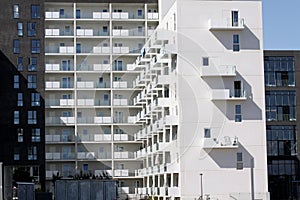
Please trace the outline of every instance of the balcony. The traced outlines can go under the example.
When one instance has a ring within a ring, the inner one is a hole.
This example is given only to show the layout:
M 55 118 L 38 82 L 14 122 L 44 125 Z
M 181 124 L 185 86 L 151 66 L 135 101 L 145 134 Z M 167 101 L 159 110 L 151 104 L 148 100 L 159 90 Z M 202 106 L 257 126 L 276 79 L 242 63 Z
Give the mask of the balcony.
M 46 99 L 45 102 L 46 107 L 53 107 L 57 106 L 58 108 L 58 106 L 65 107 L 73 107 L 74 105 L 74 99 Z
M 109 12 L 93 12 L 92 14 L 92 18 L 95 19 L 109 19 L 110 17 Z
M 77 155 L 77 159 L 82 160 L 90 160 L 107 159 L 111 159 L 111 152 L 78 152 Z
M 232 19 L 233 18 L 226 18 L 224 19 L 210 19 L 209 22 L 209 30 L 212 31 L 233 31 L 244 30 L 245 26 L 244 23 L 244 19 L 239 17 L 237 22 L 233 22 Z
M 204 138 L 203 141 L 203 148 L 206 149 L 234 149 L 238 148 L 238 139 L 239 138 L 235 137 L 223 136 L 225 137 L 218 139 L 220 138 Z
M 112 123 L 112 118 L 110 117 L 94 117 L 94 123 L 97 124 L 107 124 Z
M 113 47 L 113 53 L 116 54 L 126 54 L 130 53 L 129 47 Z
M 112 30 L 113 32 L 113 36 L 129 36 L 129 30 L 121 29 L 122 30 L 118 29 L 114 29 Z
M 112 19 L 128 19 L 129 17 L 129 13 L 127 12 L 113 12 L 112 15 Z
M 147 19 L 150 20 L 158 20 L 159 18 L 159 14 L 154 12 L 148 12 L 147 15 Z
M 79 135 L 78 137 L 78 141 L 81 142 L 92 142 L 90 143 L 97 142 L 104 142 L 111 141 L 112 139 L 112 138 L 111 134 L 88 134 L 86 135 Z
M 213 89 L 212 92 L 211 96 L 212 100 L 238 100 L 243 101 L 247 100 L 246 91 L 242 90 L 238 90 L 220 89 Z
M 52 152 L 46 152 L 46 160 L 74 160 L 75 158 L 75 154 L 73 153 L 68 153 Z
M 78 81 L 77 84 L 77 89 L 93 89 L 94 87 L 94 82 L 90 81 Z
M 95 46 L 90 48 L 92 49 L 88 51 L 86 51 L 86 53 L 101 54 L 109 54 L 110 52 L 110 47 L 103 47 L 99 46 Z
M 75 135 L 45 135 L 45 139 L 46 143 L 66 143 L 71 142 L 71 143 L 75 141 L 74 136 Z
M 124 134 L 116 134 L 112 135 L 114 136 L 114 141 L 134 141 L 134 137 L 130 136 L 132 135 Z
M 128 106 L 129 104 L 129 103 L 128 99 L 114 99 L 113 101 L 113 105 L 116 106 Z
M 46 46 L 45 51 L 45 53 L 52 54 L 72 54 L 76 51 L 74 51 L 74 47 L 72 46 L 62 46 L 58 47 L 54 46 Z
M 75 118 L 73 117 L 46 117 L 46 124 L 49 125 L 74 125 L 75 121 Z
M 113 88 L 125 89 L 129 87 L 128 86 L 127 81 L 113 81 Z
M 78 99 L 77 101 L 77 105 L 80 106 L 94 106 L 95 104 L 94 99 Z
M 68 71 L 72 72 L 74 70 L 73 67 L 74 66 L 60 66 L 60 64 L 45 64 L 45 71 L 48 72 L 68 72 Z
M 135 152 L 129 152 L 126 151 L 122 152 L 114 152 L 114 159 L 133 159 L 135 158 L 134 153 Z
M 57 29 L 45 29 L 45 36 L 48 37 L 58 37 L 62 36 L 60 37 L 69 36 L 73 36 L 73 32 L 72 31 L 68 31 Z
M 236 66 L 232 66 L 228 65 L 229 66 L 222 65 L 224 66 L 207 66 L 202 68 L 202 77 L 216 77 L 220 76 L 227 77 L 233 76 L 232 77 L 236 76 Z
M 59 11 L 46 11 L 45 13 L 45 17 L 46 21 L 48 19 L 71 19 L 73 18 L 73 14 L 70 12 L 71 13 L 66 13 L 66 12 L 62 15 L 61 16 Z
M 133 171 L 126 169 L 118 169 L 114 170 L 114 176 L 117 177 L 126 177 L 133 176 L 135 175 L 134 171 Z
M 46 91 L 48 89 L 52 90 L 51 89 L 57 90 L 58 89 L 73 89 L 73 84 L 69 83 L 63 83 L 62 85 L 60 81 L 46 81 L 45 86 Z

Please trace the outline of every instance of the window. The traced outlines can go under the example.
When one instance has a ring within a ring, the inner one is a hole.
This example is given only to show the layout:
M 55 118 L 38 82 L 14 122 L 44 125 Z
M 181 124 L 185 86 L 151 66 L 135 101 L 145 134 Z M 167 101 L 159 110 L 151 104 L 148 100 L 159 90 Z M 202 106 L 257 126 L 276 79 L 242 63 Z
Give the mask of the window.
M 14 75 L 14 88 L 17 89 L 19 88 L 19 83 L 20 79 L 19 81 L 19 75 Z
M 19 111 L 14 111 L 14 124 L 19 124 L 20 122 L 20 116 Z
M 203 57 L 202 60 L 202 65 L 205 66 L 209 66 L 209 58 L 207 57 Z
M 23 71 L 23 57 L 18 57 L 17 60 L 17 67 L 18 71 Z
M 295 91 L 267 91 L 265 96 L 266 106 L 266 120 L 269 121 L 295 121 L 296 119 L 296 96 Z
M 20 152 L 19 148 L 14 148 L 14 160 L 17 160 L 15 161 L 20 160 Z
M 241 106 L 242 105 L 235 105 L 235 122 L 241 122 L 242 121 Z
M 296 175 L 298 172 L 298 161 L 296 160 L 279 160 L 275 159 L 277 160 L 269 160 L 268 163 L 268 174 L 271 176 L 280 176 L 282 177 L 283 175 L 289 177 L 288 175 Z
M 18 22 L 17 25 L 17 32 L 18 36 L 23 36 L 23 23 L 22 22 Z
M 237 154 L 237 169 L 239 170 L 243 169 L 243 156 L 242 152 L 237 152 L 236 156 Z
M 36 36 L 37 32 L 36 27 L 36 23 L 34 22 L 28 22 L 27 25 L 27 36 L 32 37 L 32 36 Z
M 37 88 L 37 76 L 35 75 L 28 75 L 28 87 L 29 89 L 32 88 L 34 89 Z
M 13 17 L 16 19 L 20 17 L 19 14 L 20 16 L 19 9 L 19 5 L 17 4 L 16 3 L 13 7 Z
M 211 130 L 209 128 L 205 128 L 204 131 L 204 138 L 211 138 Z
M 71 88 L 71 78 L 69 77 L 63 77 L 62 80 L 62 86 L 60 87 L 65 88 Z
M 81 18 L 81 14 L 79 9 L 77 9 L 76 12 L 76 19 L 80 19 Z
M 294 57 L 289 57 L 275 56 L 277 57 L 270 56 L 266 56 L 264 59 L 265 82 L 265 85 L 271 87 L 269 86 L 276 87 L 294 87 L 295 85 L 295 74 L 294 63 L 295 65 Z
M 296 139 L 296 127 L 294 126 L 290 126 L 286 125 L 284 126 L 277 125 L 273 125 L 275 126 L 267 126 L 267 155 L 270 156 L 297 156 Z
M 28 124 L 37 124 L 37 111 L 28 111 Z
M 235 34 L 233 36 L 233 51 L 240 51 L 239 39 L 239 35 Z
M 233 27 L 237 27 L 239 25 L 238 22 L 239 21 L 238 14 L 239 14 L 238 11 L 232 11 L 232 25 Z
M 65 12 L 64 9 L 60 9 L 59 11 L 60 17 L 63 17 Z
M 22 128 L 18 128 L 17 130 L 18 142 L 23 142 L 23 129 Z
M 28 71 L 36 71 L 37 67 L 37 58 L 36 57 L 32 57 L 28 59 Z
M 138 26 L 138 34 L 141 35 L 143 34 L 143 26 Z
M 31 138 L 32 142 L 40 142 L 41 140 L 40 133 L 40 129 L 38 128 L 33 128 L 32 130 L 32 134 Z
M 40 5 L 31 5 L 31 18 L 34 19 L 39 19 L 40 17 Z
M 137 14 L 139 18 L 143 17 L 143 10 L 142 9 L 138 9 L 137 12 Z
M 13 40 L 13 53 L 15 54 L 19 54 L 20 52 L 20 43 L 18 39 L 14 39 L 16 40 Z
M 38 39 L 35 39 L 31 40 L 31 53 L 40 53 L 40 40 Z
M 33 147 L 28 147 L 28 160 L 37 160 L 37 147 L 35 146 L 31 146 Z
M 23 105 L 23 93 L 18 93 L 17 96 L 17 105 L 18 107 L 22 107 Z
M 31 106 L 34 106 L 32 107 L 36 106 L 40 106 L 40 93 L 32 93 L 31 96 Z

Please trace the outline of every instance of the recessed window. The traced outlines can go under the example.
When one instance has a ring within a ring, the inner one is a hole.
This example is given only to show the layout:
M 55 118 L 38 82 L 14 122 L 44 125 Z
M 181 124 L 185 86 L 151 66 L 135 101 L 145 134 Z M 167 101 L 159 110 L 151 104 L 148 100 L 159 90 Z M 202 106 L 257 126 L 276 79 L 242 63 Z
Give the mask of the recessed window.
M 237 155 L 237 169 L 239 170 L 243 169 L 243 156 L 242 152 L 237 152 L 236 157 Z
M 14 160 L 18 161 L 19 159 L 20 161 L 20 152 L 19 148 L 14 148 Z
M 204 138 L 211 138 L 211 130 L 209 128 L 205 128 L 204 131 Z
M 240 51 L 239 36 L 240 35 L 234 34 L 233 37 L 233 51 Z
M 19 111 L 14 111 L 14 124 L 20 124 L 20 115 Z
M 23 93 L 18 93 L 17 96 L 17 105 L 18 107 L 22 107 L 23 105 Z
M 32 93 L 31 96 L 31 106 L 35 107 L 36 106 L 40 106 L 40 93 Z
M 31 138 L 32 142 L 40 142 L 41 140 L 40 129 L 38 128 L 33 128 L 32 130 L 32 134 Z
M 18 138 L 18 142 L 23 142 L 23 129 L 22 128 L 18 128 L 17 131 Z
M 28 80 L 27 78 L 28 84 L 28 88 L 30 89 L 31 88 L 36 89 L 37 87 L 37 76 L 35 75 L 28 75 Z
M 34 19 L 39 19 L 40 17 L 40 5 L 31 5 L 31 18 Z
M 40 44 L 40 40 L 38 39 L 32 39 L 31 42 L 31 53 L 36 54 L 36 53 L 40 53 L 40 46 L 41 48 Z
M 13 40 L 13 53 L 15 54 L 19 54 L 20 52 L 20 41 L 18 39 L 14 39 L 16 40 Z
M 17 32 L 18 36 L 23 36 L 23 23 L 22 22 L 18 22 L 17 25 Z
M 14 75 L 14 88 L 17 89 L 19 88 L 19 82 L 20 84 L 19 75 Z
M 28 124 L 37 124 L 37 111 L 28 111 Z
M 137 13 L 138 17 L 142 17 L 143 15 L 143 10 L 142 9 L 138 9 Z
M 37 67 L 37 58 L 36 57 L 32 57 L 28 59 L 28 71 L 36 71 Z
M 32 37 L 32 36 L 36 36 L 37 35 L 36 24 L 35 22 L 28 22 L 27 25 L 27 36 Z
M 20 17 L 19 14 L 20 16 L 19 9 L 19 5 L 17 4 L 16 3 L 13 7 L 13 17 L 16 19 Z
M 28 147 L 28 160 L 37 160 L 37 147 L 35 146 L 31 146 L 33 147 Z
M 209 66 L 209 58 L 207 57 L 203 57 L 202 60 L 202 65 L 205 66 Z
M 235 122 L 241 122 L 242 121 L 241 106 L 242 105 L 235 105 Z
M 18 57 L 17 60 L 17 67 L 18 71 L 23 71 L 23 57 Z

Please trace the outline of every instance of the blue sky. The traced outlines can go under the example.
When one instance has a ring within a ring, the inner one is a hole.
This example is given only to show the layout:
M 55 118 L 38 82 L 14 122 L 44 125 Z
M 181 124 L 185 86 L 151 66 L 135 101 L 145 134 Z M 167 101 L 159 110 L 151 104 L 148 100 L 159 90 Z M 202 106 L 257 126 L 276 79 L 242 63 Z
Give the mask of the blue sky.
M 263 0 L 263 8 L 264 42 L 264 49 L 268 50 L 272 49 L 287 50 L 287 49 L 294 50 L 300 50 L 300 0 Z

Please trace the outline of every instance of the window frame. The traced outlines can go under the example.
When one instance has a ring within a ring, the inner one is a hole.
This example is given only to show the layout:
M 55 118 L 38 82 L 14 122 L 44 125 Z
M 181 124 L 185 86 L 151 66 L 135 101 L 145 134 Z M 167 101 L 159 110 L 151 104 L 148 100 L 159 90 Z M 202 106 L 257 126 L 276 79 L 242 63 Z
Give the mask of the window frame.
M 36 4 L 32 4 L 31 7 L 31 19 L 40 19 L 41 14 L 40 11 L 40 5 Z
M 240 39 L 239 34 L 233 34 L 233 39 L 232 37 L 233 41 L 233 52 L 239 52 L 240 50 Z
M 19 19 L 20 17 L 19 4 L 14 4 L 13 7 L 13 18 L 15 19 Z
M 31 93 L 31 106 L 34 107 L 39 107 L 41 104 L 41 100 L 40 102 L 41 97 L 40 93 L 36 92 L 37 93 Z
M 29 110 L 28 112 L 28 116 L 27 123 L 30 124 L 37 124 L 37 111 L 33 110 Z
M 18 22 L 17 25 L 17 35 L 20 37 L 24 36 L 23 35 L 23 22 Z
M 28 81 L 27 86 L 27 88 L 30 89 L 36 89 L 37 87 L 37 75 L 35 74 L 29 74 L 27 77 L 27 83 Z
M 32 39 L 31 42 L 31 53 L 33 54 L 37 54 L 41 53 L 41 43 L 40 39 Z
M 236 104 L 238 105 L 235 105 L 235 122 L 242 122 L 242 106 L 240 104 Z
M 18 39 L 14 39 L 13 42 L 13 53 L 15 54 L 19 54 L 20 52 L 20 40 Z

